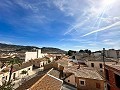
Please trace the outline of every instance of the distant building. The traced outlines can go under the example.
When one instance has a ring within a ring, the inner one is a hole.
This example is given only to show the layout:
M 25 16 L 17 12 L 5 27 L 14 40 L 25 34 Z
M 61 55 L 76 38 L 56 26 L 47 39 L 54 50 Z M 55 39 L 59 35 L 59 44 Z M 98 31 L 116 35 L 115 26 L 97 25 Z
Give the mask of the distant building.
M 106 84 L 107 87 L 107 90 L 120 90 L 120 64 L 118 65 L 105 65 L 105 74 L 106 82 L 107 86 Z
M 101 56 L 101 51 L 95 51 L 97 52 L 93 52 L 93 54 L 96 58 L 97 57 Z
M 90 56 L 86 53 L 84 52 L 78 52 L 74 53 L 71 57 L 71 59 L 81 60 L 82 58 Z
M 26 52 L 25 55 L 25 62 L 30 61 L 28 60 L 34 59 L 41 58 L 47 55 L 46 53 L 41 53 L 41 49 L 36 50 L 38 51 L 32 52 Z
M 105 50 L 105 56 L 109 58 L 116 58 L 114 59 L 120 58 L 120 50 L 108 49 L 110 50 Z
M 88 57 L 90 58 L 86 58 L 85 64 L 89 67 L 91 67 L 99 70 L 103 70 L 104 66 L 103 63 L 104 65 L 103 58 L 101 57 L 94 58 L 96 57 L 92 58 Z M 105 64 L 116 64 L 116 61 L 113 59 L 109 58 L 105 58 L 104 62 L 105 60 Z
M 96 70 L 88 67 L 80 67 L 79 69 L 77 65 L 77 67 L 73 66 L 74 67 L 69 67 L 65 68 L 64 73 L 66 73 L 66 77 L 68 78 L 65 79 L 65 83 L 66 82 L 70 84 L 75 86 L 76 88 L 77 86 L 77 90 L 104 90 L 104 80 L 99 74 Z

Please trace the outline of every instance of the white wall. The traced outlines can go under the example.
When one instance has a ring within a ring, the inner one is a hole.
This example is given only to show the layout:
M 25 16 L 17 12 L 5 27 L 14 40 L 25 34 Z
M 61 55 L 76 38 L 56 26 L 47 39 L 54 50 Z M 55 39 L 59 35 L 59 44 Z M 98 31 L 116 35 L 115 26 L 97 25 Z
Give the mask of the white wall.
M 111 57 L 117 59 L 117 54 L 116 50 L 109 49 L 111 50 L 106 50 L 105 53 L 106 57 Z
M 6 77 L 3 79 L 8 81 L 9 77 L 9 72 L 7 72 L 3 74 L 0 74 L 0 85 L 2 85 L 3 77 Z M 6 78 L 7 75 L 7 80 Z
M 31 75 L 32 73 L 32 66 L 30 66 L 23 69 L 17 71 L 12 73 L 17 73 L 16 74 L 15 77 L 19 79 L 20 78 L 22 78 L 28 75 Z M 28 74 L 22 74 L 20 73 L 24 70 L 28 72 Z M 10 79 L 13 79 L 13 74 L 12 74 L 12 78 Z M 29 69 L 30 69 L 30 70 L 29 71 Z
M 25 62 L 26 62 L 32 59 L 41 58 L 46 56 L 48 54 L 41 53 L 41 49 L 38 50 L 34 52 L 26 52 L 25 55 Z
M 36 59 L 37 57 L 37 52 L 26 52 L 25 55 L 25 62 L 26 62 L 32 59 Z
M 101 56 L 101 53 L 97 52 L 95 53 L 94 54 L 95 57 Z
M 23 69 L 16 71 L 12 73 L 11 80 L 13 80 L 13 76 L 15 72 L 15 77 L 16 79 L 20 79 L 28 75 L 32 75 L 32 66 L 28 66 L 30 67 L 27 67 Z M 0 74 L 0 85 L 2 85 L 3 77 L 5 77 L 5 78 L 4 80 L 8 81 L 9 79 L 9 72 L 5 72 L 7 73 Z M 24 70 L 28 71 L 28 74 L 22 74 L 20 73 Z M 7 76 L 7 80 L 6 77 L 6 75 Z M 31 70 L 28 70 L 29 69 Z
M 53 62 L 54 58 L 52 57 L 50 57 L 50 61 Z

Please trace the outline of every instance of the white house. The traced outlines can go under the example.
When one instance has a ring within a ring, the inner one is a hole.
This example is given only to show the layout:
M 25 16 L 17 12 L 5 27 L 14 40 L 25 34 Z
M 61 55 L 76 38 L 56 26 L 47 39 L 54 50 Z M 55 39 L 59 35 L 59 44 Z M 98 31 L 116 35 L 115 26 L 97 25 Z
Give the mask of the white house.
M 11 80 L 16 81 L 14 80 L 18 80 L 26 76 L 34 74 L 33 73 L 32 69 L 33 67 L 28 61 L 27 63 L 23 63 L 20 67 L 19 65 L 14 65 L 13 70 L 12 77 L 11 75 Z M 9 69 L 8 67 L 6 72 L 0 72 L 0 84 L 1 86 L 4 81 L 8 81 L 9 79 Z M 22 71 L 26 71 L 26 74 L 23 74 Z
M 108 49 L 110 50 L 105 50 L 105 56 L 111 58 L 116 58 L 114 59 L 120 58 L 120 50 Z
M 93 54 L 96 58 L 97 57 L 101 56 L 101 52 L 97 51 L 98 52 L 94 52 Z
M 30 61 L 28 60 L 34 59 L 41 58 L 47 55 L 47 53 L 41 53 L 41 49 L 36 50 L 38 51 L 32 52 L 26 52 L 25 55 L 25 62 Z

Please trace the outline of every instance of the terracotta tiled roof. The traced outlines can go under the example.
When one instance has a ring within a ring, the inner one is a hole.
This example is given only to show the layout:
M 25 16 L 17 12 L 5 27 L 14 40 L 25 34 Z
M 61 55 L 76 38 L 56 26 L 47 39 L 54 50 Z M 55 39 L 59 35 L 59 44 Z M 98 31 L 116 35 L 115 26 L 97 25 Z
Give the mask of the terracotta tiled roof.
M 48 73 L 49 74 L 57 78 L 59 78 L 60 72 L 59 71 L 52 68 Z
M 21 65 L 15 64 L 17 65 L 14 65 L 13 69 L 14 71 L 18 71 L 19 70 L 33 65 L 29 62 L 24 62 L 26 63 L 22 63 Z
M 26 90 L 30 88 L 30 86 L 31 88 L 33 84 L 34 85 L 38 80 L 39 82 L 39 79 L 43 77 L 48 71 L 48 70 L 41 72 L 37 75 L 31 79 L 27 81 L 25 81 L 21 84 L 23 85 L 21 85 L 16 89 L 14 90 Z
M 103 57 L 101 56 L 97 57 L 87 57 L 83 59 L 85 60 L 92 61 L 96 61 L 103 62 Z M 105 62 L 115 62 L 117 60 L 112 58 L 105 58 L 107 57 L 104 58 Z
M 78 65 L 75 66 L 67 67 L 64 69 L 64 72 L 69 72 L 75 74 L 76 77 L 79 77 L 93 79 L 102 80 L 104 79 L 100 76 L 102 75 L 99 75 L 97 71 L 94 69 L 87 67 L 80 67 L 78 70 Z
M 120 64 L 113 65 L 109 64 L 106 65 L 119 71 L 120 71 Z
M 60 64 L 60 65 L 66 67 L 64 66 L 68 66 L 68 59 L 62 59 L 55 61 Z
M 63 81 L 49 74 L 47 74 L 45 75 L 32 86 L 29 90 L 60 90 L 62 86 Z

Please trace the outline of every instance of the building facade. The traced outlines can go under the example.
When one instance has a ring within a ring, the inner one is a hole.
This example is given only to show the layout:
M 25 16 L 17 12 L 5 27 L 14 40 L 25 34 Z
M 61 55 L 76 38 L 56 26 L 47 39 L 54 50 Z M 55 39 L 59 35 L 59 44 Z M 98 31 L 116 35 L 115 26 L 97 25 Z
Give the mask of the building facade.
M 67 77 L 65 80 L 65 82 L 70 83 L 68 84 L 74 85 L 77 89 L 78 90 L 104 90 L 104 80 L 100 74 L 94 69 L 92 69 L 88 67 L 80 67 L 79 69 L 75 66 L 71 67 L 69 67 L 64 70 L 64 74 L 65 72 Z
M 108 49 L 110 50 L 105 50 L 105 56 L 111 58 L 116 58 L 114 59 L 120 58 L 120 50 Z
M 48 54 L 44 53 L 41 53 L 41 49 L 38 50 L 34 52 L 26 52 L 25 55 L 25 62 L 30 61 L 28 60 L 35 59 L 44 57 Z
M 107 90 L 120 90 L 120 65 L 105 65 L 105 74 L 106 86 Z
M 104 69 L 104 63 L 107 64 L 116 64 L 116 61 L 110 58 L 105 58 L 104 61 L 106 62 L 103 62 L 103 58 L 101 57 L 97 58 L 92 59 L 94 58 L 87 60 L 86 58 L 85 63 L 88 67 L 91 67 L 101 71 Z

